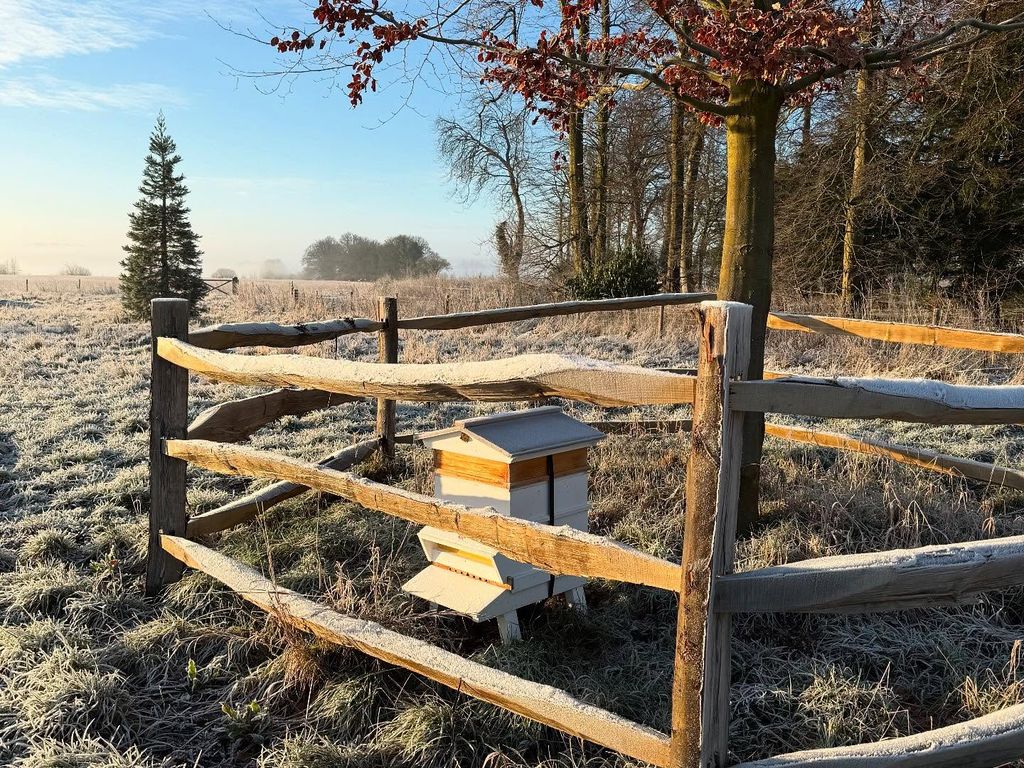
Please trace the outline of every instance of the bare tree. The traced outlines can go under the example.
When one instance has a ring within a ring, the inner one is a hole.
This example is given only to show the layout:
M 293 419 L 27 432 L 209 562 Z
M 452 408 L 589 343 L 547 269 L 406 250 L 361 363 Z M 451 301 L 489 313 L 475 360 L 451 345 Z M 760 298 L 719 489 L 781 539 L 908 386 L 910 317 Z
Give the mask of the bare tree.
M 440 118 L 436 124 L 439 151 L 449 166 L 451 180 L 455 183 L 457 197 L 468 203 L 486 192 L 495 195 L 501 207 L 510 211 L 511 227 L 499 224 L 503 244 L 499 245 L 499 255 L 502 268 L 510 279 L 518 281 L 525 243 L 527 219 L 526 200 L 527 170 L 530 158 L 526 110 L 513 106 L 510 99 L 482 93 L 476 102 L 472 113 L 460 120 Z

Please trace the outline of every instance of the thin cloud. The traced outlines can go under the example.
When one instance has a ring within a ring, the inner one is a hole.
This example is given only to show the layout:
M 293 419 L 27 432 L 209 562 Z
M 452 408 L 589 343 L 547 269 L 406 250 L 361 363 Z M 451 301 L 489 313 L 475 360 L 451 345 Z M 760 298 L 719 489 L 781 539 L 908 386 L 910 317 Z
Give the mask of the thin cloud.
M 132 47 L 161 34 L 161 27 L 176 19 L 203 16 L 208 11 L 213 14 L 231 13 L 233 6 L 224 0 L 167 0 L 159 3 L 143 4 L 133 0 L 77 0 L 71 3 L 36 0 L 3 0 L 0 4 L 0 28 L 4 33 L 0 53 L 0 68 L 25 61 L 58 58 L 70 55 L 94 53 Z
M 39 76 L 31 78 L 0 79 L 0 107 L 29 108 L 43 108 L 76 111 L 98 111 L 105 110 L 146 111 L 162 107 L 185 104 L 182 96 L 175 90 L 159 84 L 146 83 L 95 85 L 63 80 L 47 76 Z

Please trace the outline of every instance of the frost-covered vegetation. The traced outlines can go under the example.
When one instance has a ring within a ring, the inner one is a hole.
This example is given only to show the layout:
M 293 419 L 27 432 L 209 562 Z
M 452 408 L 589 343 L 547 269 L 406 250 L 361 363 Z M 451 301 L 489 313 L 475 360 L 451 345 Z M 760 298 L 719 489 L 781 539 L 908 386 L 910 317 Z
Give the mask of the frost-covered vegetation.
M 0 295 L 0 686 L 0 764 L 30 767 L 270 766 L 627 766 L 627 760 L 344 649 L 330 647 L 283 628 L 204 576 L 190 574 L 158 602 L 141 598 L 147 497 L 148 327 L 122 319 L 117 299 L 95 278 L 80 296 L 73 280 L 26 294 L 17 280 Z M 1024 590 L 991 593 L 977 606 L 872 616 L 776 616 L 737 618 L 735 625 L 732 739 L 737 758 L 914 733 L 1024 701 L 1019 641 L 1024 635 Z M 335 499 L 309 494 L 275 508 L 258 521 L 212 539 L 218 549 L 342 610 L 418 636 L 507 671 L 568 689 L 576 696 L 662 729 L 667 729 L 676 600 L 660 591 L 596 581 L 587 586 L 591 612 L 578 617 L 556 599 L 523 613 L 524 642 L 502 648 L 495 627 L 433 612 L 400 591 L 400 584 L 424 564 L 411 525 Z M 768 441 L 764 475 L 763 526 L 739 551 L 742 569 L 817 556 L 1024 533 L 1024 494 L 834 451 Z M 559 351 L 651 366 L 692 365 L 692 327 L 686 308 L 670 308 L 665 338 L 657 338 L 656 310 L 526 322 L 477 330 L 402 335 L 402 360 L 410 362 L 481 359 L 534 351 Z M 688 437 L 626 435 L 608 438 L 594 454 L 591 527 L 650 552 L 678 559 Z M 768 367 L 812 373 L 934 377 L 957 382 L 1022 383 L 1024 367 L 1018 359 L 778 333 L 771 338 Z M 284 286 L 243 284 L 239 298 L 214 297 L 210 319 L 290 321 L 369 311 L 372 295 L 398 290 L 404 315 L 441 311 L 446 294 L 454 310 L 493 305 L 510 295 L 499 283 L 425 281 L 394 286 L 302 284 L 298 305 Z M 1024 459 L 1024 427 L 954 427 L 826 422 L 826 428 L 882 437 L 1018 467 Z M 251 438 L 258 447 L 312 459 L 369 435 L 374 407 L 368 402 L 283 420 Z M 399 429 L 425 429 L 502 405 L 399 405 Z M 412 489 L 428 489 L 429 456 L 406 447 L 395 466 L 367 465 L 366 474 Z M 189 508 L 209 510 L 249 487 L 244 481 L 190 470 Z M 192 379 L 191 413 L 253 390 Z M 376 339 L 355 334 L 338 341 L 339 356 L 371 359 Z M 334 357 L 334 343 L 304 348 L 301 353 Z M 600 418 L 595 408 L 568 406 L 579 417 Z

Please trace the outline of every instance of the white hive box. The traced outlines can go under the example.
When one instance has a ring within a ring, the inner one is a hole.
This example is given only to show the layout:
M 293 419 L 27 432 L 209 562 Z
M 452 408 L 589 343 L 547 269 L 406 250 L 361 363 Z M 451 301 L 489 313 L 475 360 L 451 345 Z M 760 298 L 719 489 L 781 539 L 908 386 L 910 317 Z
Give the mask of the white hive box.
M 422 443 L 434 451 L 434 493 L 438 498 L 472 507 L 492 507 L 503 514 L 536 522 L 584 530 L 588 529 L 588 449 L 605 437 L 602 433 L 562 413 L 559 407 L 546 407 L 456 421 L 454 427 L 421 435 Z M 492 548 L 453 533 L 426 526 L 418 536 L 430 565 L 403 586 L 406 591 L 480 621 L 498 617 L 504 640 L 519 637 L 515 609 L 567 592 L 571 603 L 584 607 L 581 578 L 553 576 L 535 567 L 509 559 Z

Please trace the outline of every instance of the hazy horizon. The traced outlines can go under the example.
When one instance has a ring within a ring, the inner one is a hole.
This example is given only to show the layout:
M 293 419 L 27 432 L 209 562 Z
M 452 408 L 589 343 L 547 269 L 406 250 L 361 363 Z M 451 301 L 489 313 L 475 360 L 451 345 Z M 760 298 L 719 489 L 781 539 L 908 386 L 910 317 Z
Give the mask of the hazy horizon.
M 152 127 L 161 109 L 181 153 L 194 229 L 201 235 L 205 275 L 224 267 L 252 276 L 264 260 L 278 259 L 297 272 L 303 250 L 318 237 L 353 232 L 380 240 L 399 233 L 423 236 L 452 266 L 453 274 L 490 274 L 495 268 L 486 243 L 496 216 L 486 200 L 468 208 L 453 200 L 434 145 L 433 118 L 452 111 L 454 99 L 431 87 L 417 87 L 409 100 L 402 85 L 369 96 L 361 107 L 352 110 L 342 92 L 320 78 L 255 80 L 234 75 L 232 70 L 267 70 L 280 61 L 272 49 L 224 30 L 221 24 L 262 34 L 273 29 L 268 22 L 301 20 L 296 3 L 274 0 L 243 9 L 224 0 L 173 0 L 157 4 L 88 0 L 69 9 L 31 0 L 9 0 L 0 11 L 0 27 L 6 32 L 0 51 L 0 136 L 6 172 L 0 178 L 0 263 L 15 259 L 22 274 L 53 275 L 69 264 L 83 265 L 97 275 L 116 275 Z

